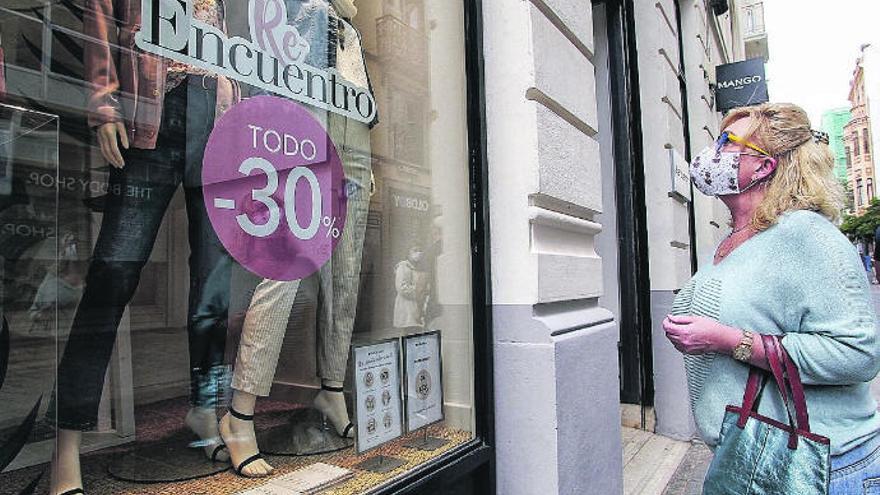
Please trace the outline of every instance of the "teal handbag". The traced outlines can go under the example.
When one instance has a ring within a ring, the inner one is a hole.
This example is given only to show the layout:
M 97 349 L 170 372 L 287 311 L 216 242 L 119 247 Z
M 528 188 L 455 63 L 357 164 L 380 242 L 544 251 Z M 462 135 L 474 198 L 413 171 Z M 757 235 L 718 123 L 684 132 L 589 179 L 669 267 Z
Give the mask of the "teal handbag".
M 828 438 L 811 432 L 804 391 L 797 368 L 775 336 L 762 336 L 772 375 L 788 412 L 789 425 L 757 414 L 758 398 L 764 387 L 767 373 L 756 366 L 751 368 L 741 406 L 727 405 L 718 445 L 703 484 L 703 495 L 827 495 L 830 477 L 830 442 Z M 792 419 L 790 402 L 796 414 Z

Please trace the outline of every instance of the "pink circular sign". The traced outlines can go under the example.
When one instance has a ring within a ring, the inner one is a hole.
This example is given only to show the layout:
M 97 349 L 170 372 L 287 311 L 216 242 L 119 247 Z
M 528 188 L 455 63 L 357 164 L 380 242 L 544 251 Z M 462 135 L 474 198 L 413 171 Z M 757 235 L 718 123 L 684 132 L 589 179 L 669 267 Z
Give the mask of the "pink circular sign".
M 206 146 L 202 172 L 204 200 L 210 220 L 220 240 L 232 257 L 247 269 L 265 278 L 277 280 L 295 280 L 311 275 L 327 262 L 343 233 L 346 217 L 345 177 L 339 155 L 324 127 L 302 106 L 292 101 L 272 96 L 258 96 L 246 100 L 232 107 L 218 120 Z

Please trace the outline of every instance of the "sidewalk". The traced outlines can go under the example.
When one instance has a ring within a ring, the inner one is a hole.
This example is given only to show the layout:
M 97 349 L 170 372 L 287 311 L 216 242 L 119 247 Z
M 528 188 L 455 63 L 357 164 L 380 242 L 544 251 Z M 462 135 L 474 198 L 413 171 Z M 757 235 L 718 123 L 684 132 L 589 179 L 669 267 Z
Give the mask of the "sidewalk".
M 639 429 L 624 427 L 622 431 L 623 449 L 623 473 L 624 495 L 654 495 L 662 493 L 664 488 L 673 481 L 679 467 L 685 464 L 689 451 L 690 443 L 671 439 L 663 436 Z
M 686 451 L 681 462 L 663 491 L 651 492 L 647 491 L 637 492 L 641 495 L 652 495 L 656 494 L 669 495 L 699 495 L 701 491 L 702 481 L 712 457 L 711 451 L 702 443 L 695 441 Z M 880 316 L 880 285 L 872 285 L 871 288 L 874 301 L 875 311 Z M 871 383 L 872 395 L 880 404 L 880 376 Z M 623 480 L 626 487 L 626 473 Z M 653 435 L 646 432 L 641 432 L 649 435 Z M 657 462 L 656 458 L 653 462 Z

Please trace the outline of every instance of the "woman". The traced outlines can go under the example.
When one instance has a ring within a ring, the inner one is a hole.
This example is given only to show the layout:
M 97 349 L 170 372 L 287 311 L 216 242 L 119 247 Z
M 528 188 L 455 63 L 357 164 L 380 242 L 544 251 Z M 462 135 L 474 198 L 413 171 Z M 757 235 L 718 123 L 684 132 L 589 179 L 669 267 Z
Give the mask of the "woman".
M 717 143 L 702 152 L 691 162 L 691 175 L 696 187 L 704 194 L 718 196 L 731 212 L 733 230 L 717 247 L 712 261 L 708 260 L 679 293 L 663 325 L 667 337 L 685 357 L 691 407 L 701 438 L 711 447 L 717 446 L 725 405 L 740 403 L 750 365 L 768 369 L 760 334 L 783 335 L 782 344 L 800 370 L 814 432 L 831 438 L 831 494 L 863 493 L 863 487 L 880 478 L 880 418 L 868 384 L 880 370 L 880 344 L 876 336 L 876 320 L 869 287 L 857 252 L 830 220 L 838 218 L 841 194 L 833 175 L 833 159 L 827 146 L 815 141 L 806 112 L 793 104 L 765 104 L 731 111 L 722 122 L 723 132 Z M 788 424 L 779 396 L 766 391 L 760 403 L 760 413 Z

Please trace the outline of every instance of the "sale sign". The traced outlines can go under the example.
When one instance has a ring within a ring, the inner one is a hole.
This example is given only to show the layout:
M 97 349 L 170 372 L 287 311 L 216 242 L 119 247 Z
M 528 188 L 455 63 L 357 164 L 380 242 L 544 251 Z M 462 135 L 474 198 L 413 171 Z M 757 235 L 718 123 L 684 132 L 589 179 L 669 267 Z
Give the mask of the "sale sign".
M 222 243 L 232 257 L 247 269 L 265 278 L 276 280 L 297 280 L 311 275 L 328 261 L 344 230 L 347 202 L 344 171 L 336 148 L 322 125 L 302 106 L 292 101 L 272 96 L 257 96 L 235 105 L 220 118 L 207 142 L 202 172 L 204 200 L 213 227 Z

